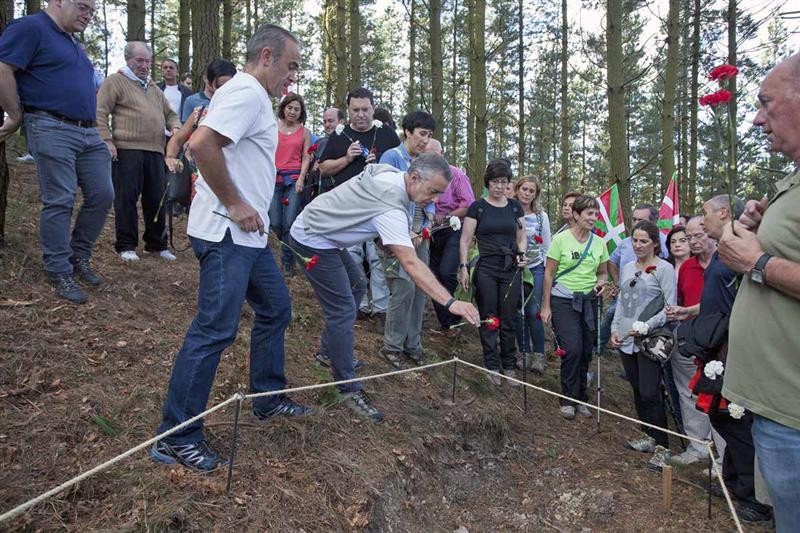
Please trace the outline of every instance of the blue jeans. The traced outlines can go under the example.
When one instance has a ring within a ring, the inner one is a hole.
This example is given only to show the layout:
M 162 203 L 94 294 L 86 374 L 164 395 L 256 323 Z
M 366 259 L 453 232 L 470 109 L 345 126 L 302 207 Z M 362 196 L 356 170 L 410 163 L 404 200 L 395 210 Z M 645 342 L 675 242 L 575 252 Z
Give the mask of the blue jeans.
M 40 243 L 45 271 L 51 274 L 64 274 L 72 272 L 72 263 L 77 259 L 88 259 L 103 227 L 114 197 L 111 175 L 111 160 L 109 150 L 94 128 L 83 128 L 63 122 L 55 118 L 38 114 L 26 113 L 23 118 L 27 146 L 36 163 L 42 207 L 40 217 Z M 83 202 L 70 235 L 73 210 L 78 187 L 83 193 Z
M 274 193 L 268 213 L 270 228 L 280 240 L 284 240 L 284 237 L 288 237 L 291 226 L 300 211 L 301 196 L 296 193 L 295 184 L 288 176 L 284 176 L 284 183 L 280 184 L 276 184 Z M 288 267 L 294 264 L 294 254 L 288 246 L 284 244 L 282 246 L 282 263 L 284 267 Z M 285 206 L 284 202 L 289 202 Z
M 793 531 L 800 521 L 800 430 L 794 429 L 758 415 L 753 416 L 752 435 L 759 466 L 772 502 L 777 533 Z
M 159 434 L 195 416 L 205 410 L 222 352 L 235 340 L 242 306 L 246 299 L 255 314 L 250 341 L 250 391 L 255 393 L 282 390 L 286 385 L 284 370 L 284 333 L 291 319 L 291 304 L 288 291 L 269 248 L 253 248 L 234 244 L 228 231 L 222 242 L 212 242 L 190 237 L 194 252 L 200 263 L 200 280 L 198 292 L 198 312 L 188 330 L 183 344 L 175 360 L 163 411 L 163 420 L 158 430 Z M 197 421 L 165 439 L 169 443 L 179 445 L 193 443 L 202 439 L 202 421 Z M 276 396 L 254 399 L 253 408 L 266 411 L 280 399 Z
M 534 280 L 533 293 L 530 297 L 525 307 L 525 325 L 522 324 L 522 318 L 519 313 L 515 319 L 515 327 L 518 346 L 522 352 L 528 353 L 531 345 L 527 341 L 532 338 L 533 353 L 544 353 L 545 336 L 544 327 L 541 321 L 537 316 L 540 310 L 540 306 L 543 295 L 543 284 L 545 268 L 543 263 L 530 268 Z
M 303 270 L 310 282 L 322 308 L 322 312 L 325 322 L 320 340 L 320 353 L 327 356 L 330 360 L 334 379 L 338 381 L 356 378 L 353 355 L 354 345 L 354 327 L 357 315 L 358 305 L 366 290 L 366 282 L 347 250 L 329 249 L 312 249 L 292 240 L 293 246 L 299 253 L 308 258 L 317 255 L 319 259 L 317 265 L 310 270 Z M 362 390 L 362 385 L 359 381 L 339 386 L 339 390 L 344 393 Z

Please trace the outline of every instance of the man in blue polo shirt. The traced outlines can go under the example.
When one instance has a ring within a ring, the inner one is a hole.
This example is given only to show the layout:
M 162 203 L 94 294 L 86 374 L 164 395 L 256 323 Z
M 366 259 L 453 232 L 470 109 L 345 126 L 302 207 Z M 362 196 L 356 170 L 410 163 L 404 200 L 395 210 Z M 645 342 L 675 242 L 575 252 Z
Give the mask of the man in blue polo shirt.
M 28 149 L 36 161 L 42 207 L 40 221 L 40 242 L 45 270 L 59 297 L 80 305 L 86 301 L 86 294 L 74 281 L 73 272 L 88 285 L 98 285 L 102 280 L 89 268 L 92 249 L 101 231 L 113 201 L 110 152 L 95 130 L 96 106 L 94 68 L 73 33 L 84 31 L 95 13 L 95 0 L 50 0 L 44 11 L 12 21 L 0 37 L 0 105 L 10 116 L 0 129 L 0 143 L 24 124 Z M 71 218 L 78 186 L 82 189 L 83 201 L 70 236 Z

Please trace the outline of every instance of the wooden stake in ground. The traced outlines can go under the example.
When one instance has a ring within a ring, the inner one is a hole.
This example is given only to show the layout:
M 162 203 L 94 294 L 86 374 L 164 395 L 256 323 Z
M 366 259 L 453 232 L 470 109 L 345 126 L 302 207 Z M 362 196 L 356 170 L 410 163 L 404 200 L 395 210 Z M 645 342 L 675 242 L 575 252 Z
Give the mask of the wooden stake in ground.
M 662 468 L 663 494 L 663 503 L 665 512 L 669 512 L 671 507 L 672 476 L 672 467 L 668 465 L 664 465 Z

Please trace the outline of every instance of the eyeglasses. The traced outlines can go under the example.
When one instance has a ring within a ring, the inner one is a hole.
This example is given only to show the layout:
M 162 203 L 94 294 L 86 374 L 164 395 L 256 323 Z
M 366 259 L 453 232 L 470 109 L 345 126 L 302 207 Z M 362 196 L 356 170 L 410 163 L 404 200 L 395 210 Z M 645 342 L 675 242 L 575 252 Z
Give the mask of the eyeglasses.
M 634 277 L 631 281 L 630 280 L 629 287 L 633 288 L 634 287 L 641 276 L 642 275 L 642 271 L 637 271 L 634 276 Z
M 699 241 L 707 237 L 706 233 L 696 233 L 698 234 L 687 235 L 686 238 L 688 242 L 695 241 Z
M 75 0 L 69 0 L 81 14 L 89 14 L 90 16 L 94 16 L 97 10 L 88 5 L 80 2 L 76 2 Z
M 685 237 L 683 238 L 678 238 L 672 239 L 670 240 L 670 244 L 685 244 L 687 243 L 689 239 Z

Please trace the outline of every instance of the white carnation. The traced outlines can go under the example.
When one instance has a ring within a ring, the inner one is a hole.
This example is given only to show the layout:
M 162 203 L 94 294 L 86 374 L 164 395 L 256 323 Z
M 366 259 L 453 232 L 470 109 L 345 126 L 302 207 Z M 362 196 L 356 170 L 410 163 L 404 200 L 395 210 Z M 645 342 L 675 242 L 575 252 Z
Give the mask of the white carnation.
M 455 231 L 457 231 L 461 229 L 461 222 L 458 216 L 452 216 L 450 217 L 449 218 L 449 226 Z
M 344 129 L 344 124 L 338 124 L 335 129 L 335 133 L 338 135 L 341 135 Z
M 377 128 L 381 128 L 383 125 L 383 123 L 379 120 L 375 119 L 377 120 L 373 120 L 372 125 Z
M 636 321 L 632 324 L 631 329 L 639 335 L 646 335 L 649 331 L 649 327 L 647 323 L 642 321 Z
M 704 373 L 710 380 L 715 380 L 717 376 L 721 376 L 724 371 L 724 366 L 722 362 L 717 360 L 715 360 L 707 363 L 704 368 Z
M 728 403 L 728 410 L 731 417 L 735 419 L 740 419 L 744 416 L 745 412 L 744 407 L 734 403 Z

